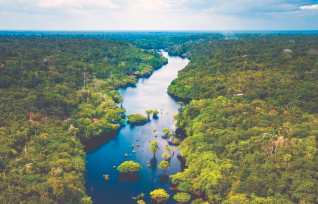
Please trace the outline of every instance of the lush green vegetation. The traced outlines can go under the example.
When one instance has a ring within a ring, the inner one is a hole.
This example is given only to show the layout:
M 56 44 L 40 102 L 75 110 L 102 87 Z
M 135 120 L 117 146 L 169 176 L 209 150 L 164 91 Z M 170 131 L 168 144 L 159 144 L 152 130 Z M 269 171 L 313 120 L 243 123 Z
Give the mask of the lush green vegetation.
M 168 161 L 161 161 L 159 165 L 158 164 L 158 168 L 163 169 L 164 169 L 164 175 L 166 175 L 166 169 L 169 169 L 170 167 L 170 165 Z
M 318 110 L 317 85 L 318 77 L 317 73 L 318 63 L 318 37 L 313 35 L 240 35 L 238 40 L 225 40 L 199 44 L 185 45 L 181 54 L 191 55 L 192 60 L 187 67 L 180 72 L 177 79 L 173 81 L 169 88 L 169 92 L 180 97 L 194 99 L 174 117 L 178 120 L 177 127 L 185 129 L 188 136 L 179 147 L 186 162 L 187 167 L 184 171 L 172 176 L 172 182 L 177 185 L 177 190 L 201 196 L 203 200 L 197 200 L 192 203 L 241 203 L 317 203 L 318 198 L 317 167 Z M 291 53 L 287 51 L 284 49 L 291 49 Z
M 169 146 L 164 148 L 166 149 L 164 150 L 167 150 L 170 154 L 171 148 Z
M 225 37 L 221 34 L 194 34 L 189 33 L 185 35 L 175 36 L 164 36 L 148 37 L 141 39 L 132 41 L 130 42 L 138 47 L 141 47 L 147 49 L 158 49 L 167 48 L 170 54 L 176 55 L 183 54 L 182 52 L 186 46 L 194 44 L 199 44 L 203 42 L 211 42 L 217 40 L 222 39 Z
M 130 123 L 134 124 L 135 123 L 142 123 L 147 121 L 147 117 L 140 115 L 142 114 L 136 113 L 138 114 L 133 114 L 127 115 L 127 119 L 128 118 Z
M 141 165 L 135 162 L 131 161 L 126 161 L 124 162 L 117 167 L 117 170 L 121 172 L 128 172 L 132 173 L 133 172 L 137 172 L 142 168 Z
M 167 153 L 163 153 L 161 157 L 164 157 L 166 161 L 167 160 L 169 159 L 171 155 Z M 167 148 L 166 150 L 168 150 Z M 171 151 L 171 150 L 170 149 L 170 151 Z
M 181 144 L 180 143 L 180 140 L 178 139 L 174 139 L 172 143 L 172 144 L 177 145 Z
M 131 41 L 88 38 L 0 37 L 0 203 L 93 203 L 86 195 L 84 185 L 85 155 L 82 144 L 99 134 L 117 130 L 124 121 L 120 116 L 126 111 L 117 105 L 122 99 L 116 89 L 132 85 L 137 82 L 136 78 L 150 75 L 153 70 L 168 62 L 161 54 L 135 47 L 134 45 L 144 48 L 167 48 L 170 54 L 183 56 L 192 59 L 189 64 L 169 86 L 168 91 L 177 97 L 194 99 L 186 106 L 180 101 L 180 113 L 175 116 L 179 128 L 185 129 L 188 136 L 179 147 L 186 162 L 187 167 L 184 171 L 172 176 L 172 181 L 180 192 L 175 195 L 174 199 L 181 203 L 188 202 L 190 193 L 202 197 L 193 201 L 192 204 L 215 203 L 237 204 L 241 203 L 318 203 L 317 165 L 318 109 L 318 35 L 236 35 L 235 40 L 226 39 L 220 34 L 197 35 L 157 37 Z M 123 172 L 134 172 L 140 169 L 140 165 L 130 161 L 122 164 L 117 169 Z M 151 197 L 161 203 L 170 197 L 162 188 L 151 192 Z M 127 116 L 130 122 L 145 122 L 147 118 L 138 114 Z M 158 141 L 153 141 L 149 149 L 155 154 L 158 149 Z M 158 167 L 166 170 L 169 166 L 169 161 L 162 161 Z M 167 135 L 172 136 L 169 128 L 161 130 Z M 163 157 L 168 160 L 170 154 L 164 153 Z M 155 116 L 160 111 L 152 111 Z M 181 142 L 175 138 L 174 143 Z
M 187 203 L 191 198 L 191 195 L 187 193 L 176 193 L 173 197 L 174 200 L 178 201 L 179 204 Z
M 160 112 L 158 110 L 154 110 L 152 111 L 153 115 L 156 115 Z
M 146 109 L 145 114 L 147 114 L 148 119 L 149 118 L 151 113 L 152 113 L 152 110 L 147 110 Z
M 313 50 L 317 50 L 318 37 L 313 35 L 264 35 L 259 37 L 253 36 L 240 36 L 241 40 L 229 40 L 217 41 L 210 43 L 204 43 L 196 45 L 190 45 L 184 50 L 189 55 L 193 56 L 190 64 L 178 74 L 178 78 L 172 82 L 168 89 L 170 93 L 183 98 L 201 99 L 208 98 L 216 98 L 221 95 L 232 99 L 236 94 L 243 93 L 245 97 L 245 100 L 249 102 L 256 99 L 260 99 L 282 109 L 295 106 L 300 107 L 304 112 L 315 113 L 318 111 L 318 92 L 317 79 L 318 75 L 317 71 L 318 67 L 317 56 Z M 284 53 L 284 49 L 291 49 L 292 53 Z M 289 41 L 293 40 L 297 43 L 293 43 Z
M 164 132 L 167 136 L 170 132 L 170 129 L 169 128 L 165 128 L 160 131 Z
M 0 128 L 1 142 L 0 155 L 1 153 L 0 168 L 1 166 L 0 175 L 1 179 L 0 186 L 0 202 L 3 203 L 48 203 L 91 203 L 90 198 L 86 197 L 86 192 L 84 186 L 84 177 L 82 172 L 85 170 L 85 154 L 81 142 L 61 127 L 61 122 L 48 119 L 40 124 L 33 124 L 27 121 L 19 120 L 20 122 L 11 121 L 10 126 L 4 126 Z
M 150 191 L 151 198 L 155 200 L 159 203 L 166 201 L 170 196 L 164 189 L 157 189 L 155 190 L 151 192 Z
M 156 141 L 152 141 L 150 147 L 150 151 L 152 151 L 155 157 L 155 153 L 156 153 L 158 149 L 158 144 L 160 144 Z
M 118 129 L 123 121 L 120 116 L 125 110 L 117 106 L 116 102 L 122 101 L 116 88 L 128 86 L 136 83 L 136 77 L 148 75 L 155 69 L 167 62 L 165 58 L 153 51 L 142 50 L 131 45 L 127 41 L 119 40 L 92 39 L 80 38 L 11 37 L 0 37 L 0 179 L 0 203 L 91 203 L 91 199 L 86 196 L 84 185 L 85 156 L 82 143 L 103 132 L 107 132 Z
M 140 204 L 147 204 L 142 200 L 138 200 L 137 203 Z

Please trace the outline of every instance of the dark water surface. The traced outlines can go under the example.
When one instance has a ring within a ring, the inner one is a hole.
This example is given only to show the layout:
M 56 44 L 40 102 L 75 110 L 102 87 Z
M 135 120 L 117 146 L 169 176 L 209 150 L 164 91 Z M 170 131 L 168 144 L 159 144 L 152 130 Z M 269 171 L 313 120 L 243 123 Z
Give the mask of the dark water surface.
M 156 109 L 160 112 L 157 119 L 152 118 L 144 125 L 136 126 L 132 126 L 128 123 L 119 131 L 118 135 L 106 143 L 102 144 L 93 150 L 87 152 L 87 163 L 86 167 L 87 173 L 87 180 L 85 186 L 87 190 L 87 194 L 92 198 L 94 204 L 123 204 L 138 203 L 130 197 L 137 197 L 141 192 L 145 194 L 144 202 L 151 203 L 151 201 L 149 193 L 154 189 L 163 188 L 170 194 L 170 198 L 166 203 L 177 203 L 172 199 L 174 192 L 169 189 L 171 179 L 167 180 L 162 180 L 164 171 L 156 166 L 165 159 L 161 157 L 162 153 L 167 152 L 164 148 L 168 144 L 167 140 L 162 138 L 163 134 L 160 130 L 164 128 L 169 128 L 174 131 L 176 130 L 173 115 L 177 114 L 180 107 L 177 101 L 167 94 L 167 88 L 173 79 L 177 77 L 178 71 L 182 69 L 188 64 L 189 60 L 170 56 L 165 52 L 161 51 L 164 56 L 168 58 L 168 64 L 157 70 L 148 78 L 140 78 L 135 87 L 130 87 L 119 90 L 124 99 L 123 106 L 126 110 L 126 114 L 139 113 L 145 116 L 145 110 L 151 109 L 152 110 Z M 139 163 L 142 167 L 137 176 L 126 178 L 121 175 L 113 166 L 119 166 L 122 162 L 132 160 Z M 177 150 L 177 146 L 170 146 L 174 151 L 175 154 L 170 158 L 170 169 L 166 170 L 168 175 L 174 174 L 181 171 L 181 163 L 177 157 L 181 152 Z M 149 140 L 156 140 L 160 143 L 155 159 L 153 153 L 149 150 L 150 146 Z M 109 174 L 109 180 L 105 181 L 103 177 L 104 174 Z M 152 165 L 149 169 L 147 161 Z M 124 157 L 125 153 L 132 156 Z M 140 147 L 135 146 L 140 143 Z M 134 149 L 136 153 L 131 153 Z M 153 132 L 155 129 L 160 131 Z M 134 148 L 130 146 L 134 144 Z

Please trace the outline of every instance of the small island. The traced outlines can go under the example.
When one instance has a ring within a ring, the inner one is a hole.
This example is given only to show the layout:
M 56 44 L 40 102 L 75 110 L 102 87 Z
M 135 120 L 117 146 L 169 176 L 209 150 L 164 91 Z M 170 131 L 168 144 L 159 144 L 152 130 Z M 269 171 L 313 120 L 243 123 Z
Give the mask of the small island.
M 128 120 L 129 120 L 128 122 L 135 125 L 141 124 L 145 124 L 147 121 L 147 117 L 140 115 L 142 114 L 136 113 L 138 114 L 133 114 L 127 115 Z
M 132 173 L 137 172 L 142 168 L 140 164 L 132 161 L 126 161 L 124 162 L 117 167 L 117 170 L 121 172 L 122 173 L 129 173 L 127 172 Z
M 162 203 L 166 201 L 170 196 L 164 189 L 156 189 L 151 192 L 150 193 L 152 199 L 156 201 L 158 202 L 156 203 Z

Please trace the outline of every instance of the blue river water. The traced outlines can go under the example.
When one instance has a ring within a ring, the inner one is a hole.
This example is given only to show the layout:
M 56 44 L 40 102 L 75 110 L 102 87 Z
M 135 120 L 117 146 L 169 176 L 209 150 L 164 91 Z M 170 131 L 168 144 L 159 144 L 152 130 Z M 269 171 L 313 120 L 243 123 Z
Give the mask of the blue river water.
M 90 148 L 87 152 L 87 162 L 86 166 L 87 174 L 86 187 L 88 196 L 92 198 L 94 204 L 136 204 L 138 201 L 131 198 L 143 193 L 145 194 L 144 201 L 151 204 L 150 192 L 156 189 L 161 188 L 165 189 L 170 196 L 166 203 L 171 204 L 178 203 L 172 199 L 175 192 L 169 189 L 170 185 L 171 179 L 163 176 L 164 170 L 157 168 L 157 165 L 165 159 L 160 156 L 165 152 L 169 153 L 164 149 L 169 142 L 165 139 L 161 137 L 165 134 L 160 130 L 167 127 L 176 132 L 175 122 L 172 117 L 177 113 L 179 108 L 178 101 L 171 97 L 167 92 L 167 88 L 173 79 L 177 77 L 178 71 L 182 69 L 188 64 L 189 60 L 174 56 L 168 56 L 168 52 L 160 51 L 168 60 L 168 64 L 155 71 L 149 78 L 140 78 L 135 87 L 131 87 L 118 89 L 124 99 L 123 106 L 126 110 L 126 114 L 139 113 L 146 116 L 145 110 L 151 109 L 160 111 L 157 118 L 150 117 L 150 121 L 143 125 L 132 126 L 128 123 L 115 135 L 111 139 L 104 143 L 100 142 L 96 147 Z M 130 177 L 123 177 L 113 166 L 119 166 L 122 162 L 131 160 L 138 162 L 142 167 L 138 175 Z M 181 171 L 183 165 L 177 157 L 181 152 L 177 150 L 177 146 L 169 145 L 175 154 L 169 159 L 170 169 L 167 170 L 167 174 L 171 175 Z M 150 141 L 156 140 L 159 142 L 158 149 L 155 158 L 150 150 Z M 109 174 L 109 180 L 107 181 L 102 177 Z M 125 157 L 125 153 L 129 155 L 132 154 L 132 156 Z M 137 153 L 131 153 L 134 149 Z M 152 167 L 147 167 L 149 163 Z

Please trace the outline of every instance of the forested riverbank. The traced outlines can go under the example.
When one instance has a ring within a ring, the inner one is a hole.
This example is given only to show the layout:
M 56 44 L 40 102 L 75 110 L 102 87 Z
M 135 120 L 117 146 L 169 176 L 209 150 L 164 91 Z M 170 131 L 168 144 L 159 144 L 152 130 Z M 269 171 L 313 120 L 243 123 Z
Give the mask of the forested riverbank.
M 178 190 L 196 195 L 211 203 L 317 203 L 317 193 L 318 189 L 317 176 L 317 145 L 318 129 L 317 122 L 318 100 L 317 96 L 318 40 L 316 35 L 237 35 L 238 40 L 223 40 L 171 47 L 166 50 L 193 57 L 189 65 L 178 74 L 178 78 L 172 82 L 168 89 L 170 93 L 180 97 L 194 99 L 175 116 L 177 127 L 185 129 L 188 136 L 181 144 L 182 155 L 186 161 L 187 168 L 183 172 L 172 176 L 172 182 L 177 185 Z M 175 50 L 180 46 L 184 50 Z M 198 199 L 192 203 L 201 203 Z
M 178 74 L 178 78 L 172 81 L 167 91 L 173 96 L 193 100 L 180 110 L 174 117 L 177 121 L 176 126 L 185 130 L 188 136 L 179 147 L 182 157 L 187 163 L 184 171 L 171 176 L 172 182 L 179 192 L 192 194 L 192 204 L 217 203 L 318 203 L 317 165 L 318 151 L 317 147 L 318 127 L 318 40 L 317 35 L 303 34 L 239 34 L 228 36 L 217 34 L 190 35 L 151 36 L 128 40 L 57 36 L 45 37 L 28 36 L 8 37 L 0 36 L 0 203 L 92 203 L 84 186 L 85 159 L 86 155 L 83 150 L 83 143 L 102 133 L 118 130 L 124 121 L 120 116 L 126 110 L 117 105 L 122 99 L 117 89 L 136 84 L 139 77 L 148 77 L 158 68 L 167 63 L 167 59 L 157 52 L 145 49 L 165 48 L 170 54 L 190 58 L 191 62 Z M 179 194 L 175 198 L 181 200 L 190 198 L 188 194 Z M 156 109 L 153 102 L 144 110 Z M 172 109 L 163 118 L 169 118 Z M 139 104 L 149 99 L 149 94 Z M 179 163 L 175 163 L 175 168 L 180 169 Z M 137 151 L 136 155 L 142 156 L 142 152 Z M 132 107 L 135 111 L 141 107 Z M 161 143 L 163 151 L 165 143 Z M 153 86 L 152 91 L 159 87 Z
M 177 77 L 178 71 L 182 69 L 188 64 L 189 60 L 174 56 L 170 56 L 165 51 L 159 50 L 170 62 L 157 70 L 148 78 L 139 79 L 135 87 L 119 88 L 120 95 L 124 98 L 122 105 L 126 110 L 126 121 L 113 139 L 106 142 L 97 144 L 87 151 L 86 163 L 87 177 L 85 185 L 88 194 L 92 199 L 93 203 L 110 203 L 135 203 L 143 201 L 147 203 L 156 202 L 151 199 L 150 193 L 155 190 L 162 189 L 171 196 L 164 202 L 167 204 L 174 204 L 178 203 L 172 198 L 176 193 L 172 190 L 171 179 L 168 175 L 172 175 L 182 171 L 184 163 L 180 158 L 181 151 L 177 150 L 178 145 L 178 141 L 182 141 L 184 134 L 175 127 L 176 122 L 172 117 L 177 113 L 181 107 L 177 100 L 169 96 L 167 89 L 173 79 Z M 139 171 L 132 174 L 119 172 L 115 169 L 125 162 L 130 162 L 131 160 L 142 167 Z M 105 175 L 109 176 L 107 181 L 102 177 Z M 164 194 L 158 194 L 159 197 Z M 143 194 L 144 196 L 137 196 Z
M 115 103 L 122 100 L 119 94 L 115 89 L 137 83 L 136 77 L 152 74 L 153 70 L 167 63 L 166 59 L 154 51 L 143 50 L 130 45 L 127 41 L 121 40 L 90 39 L 82 38 L 7 37 L 0 37 L 0 93 L 1 97 L 0 108 L 0 134 L 1 138 L 0 157 L 0 174 L 1 178 L 0 189 L 0 203 L 91 203 L 90 198 L 86 196 L 83 173 L 85 169 L 85 155 L 81 142 L 88 140 L 95 135 L 117 129 L 123 121 L 119 114 L 125 111 Z

